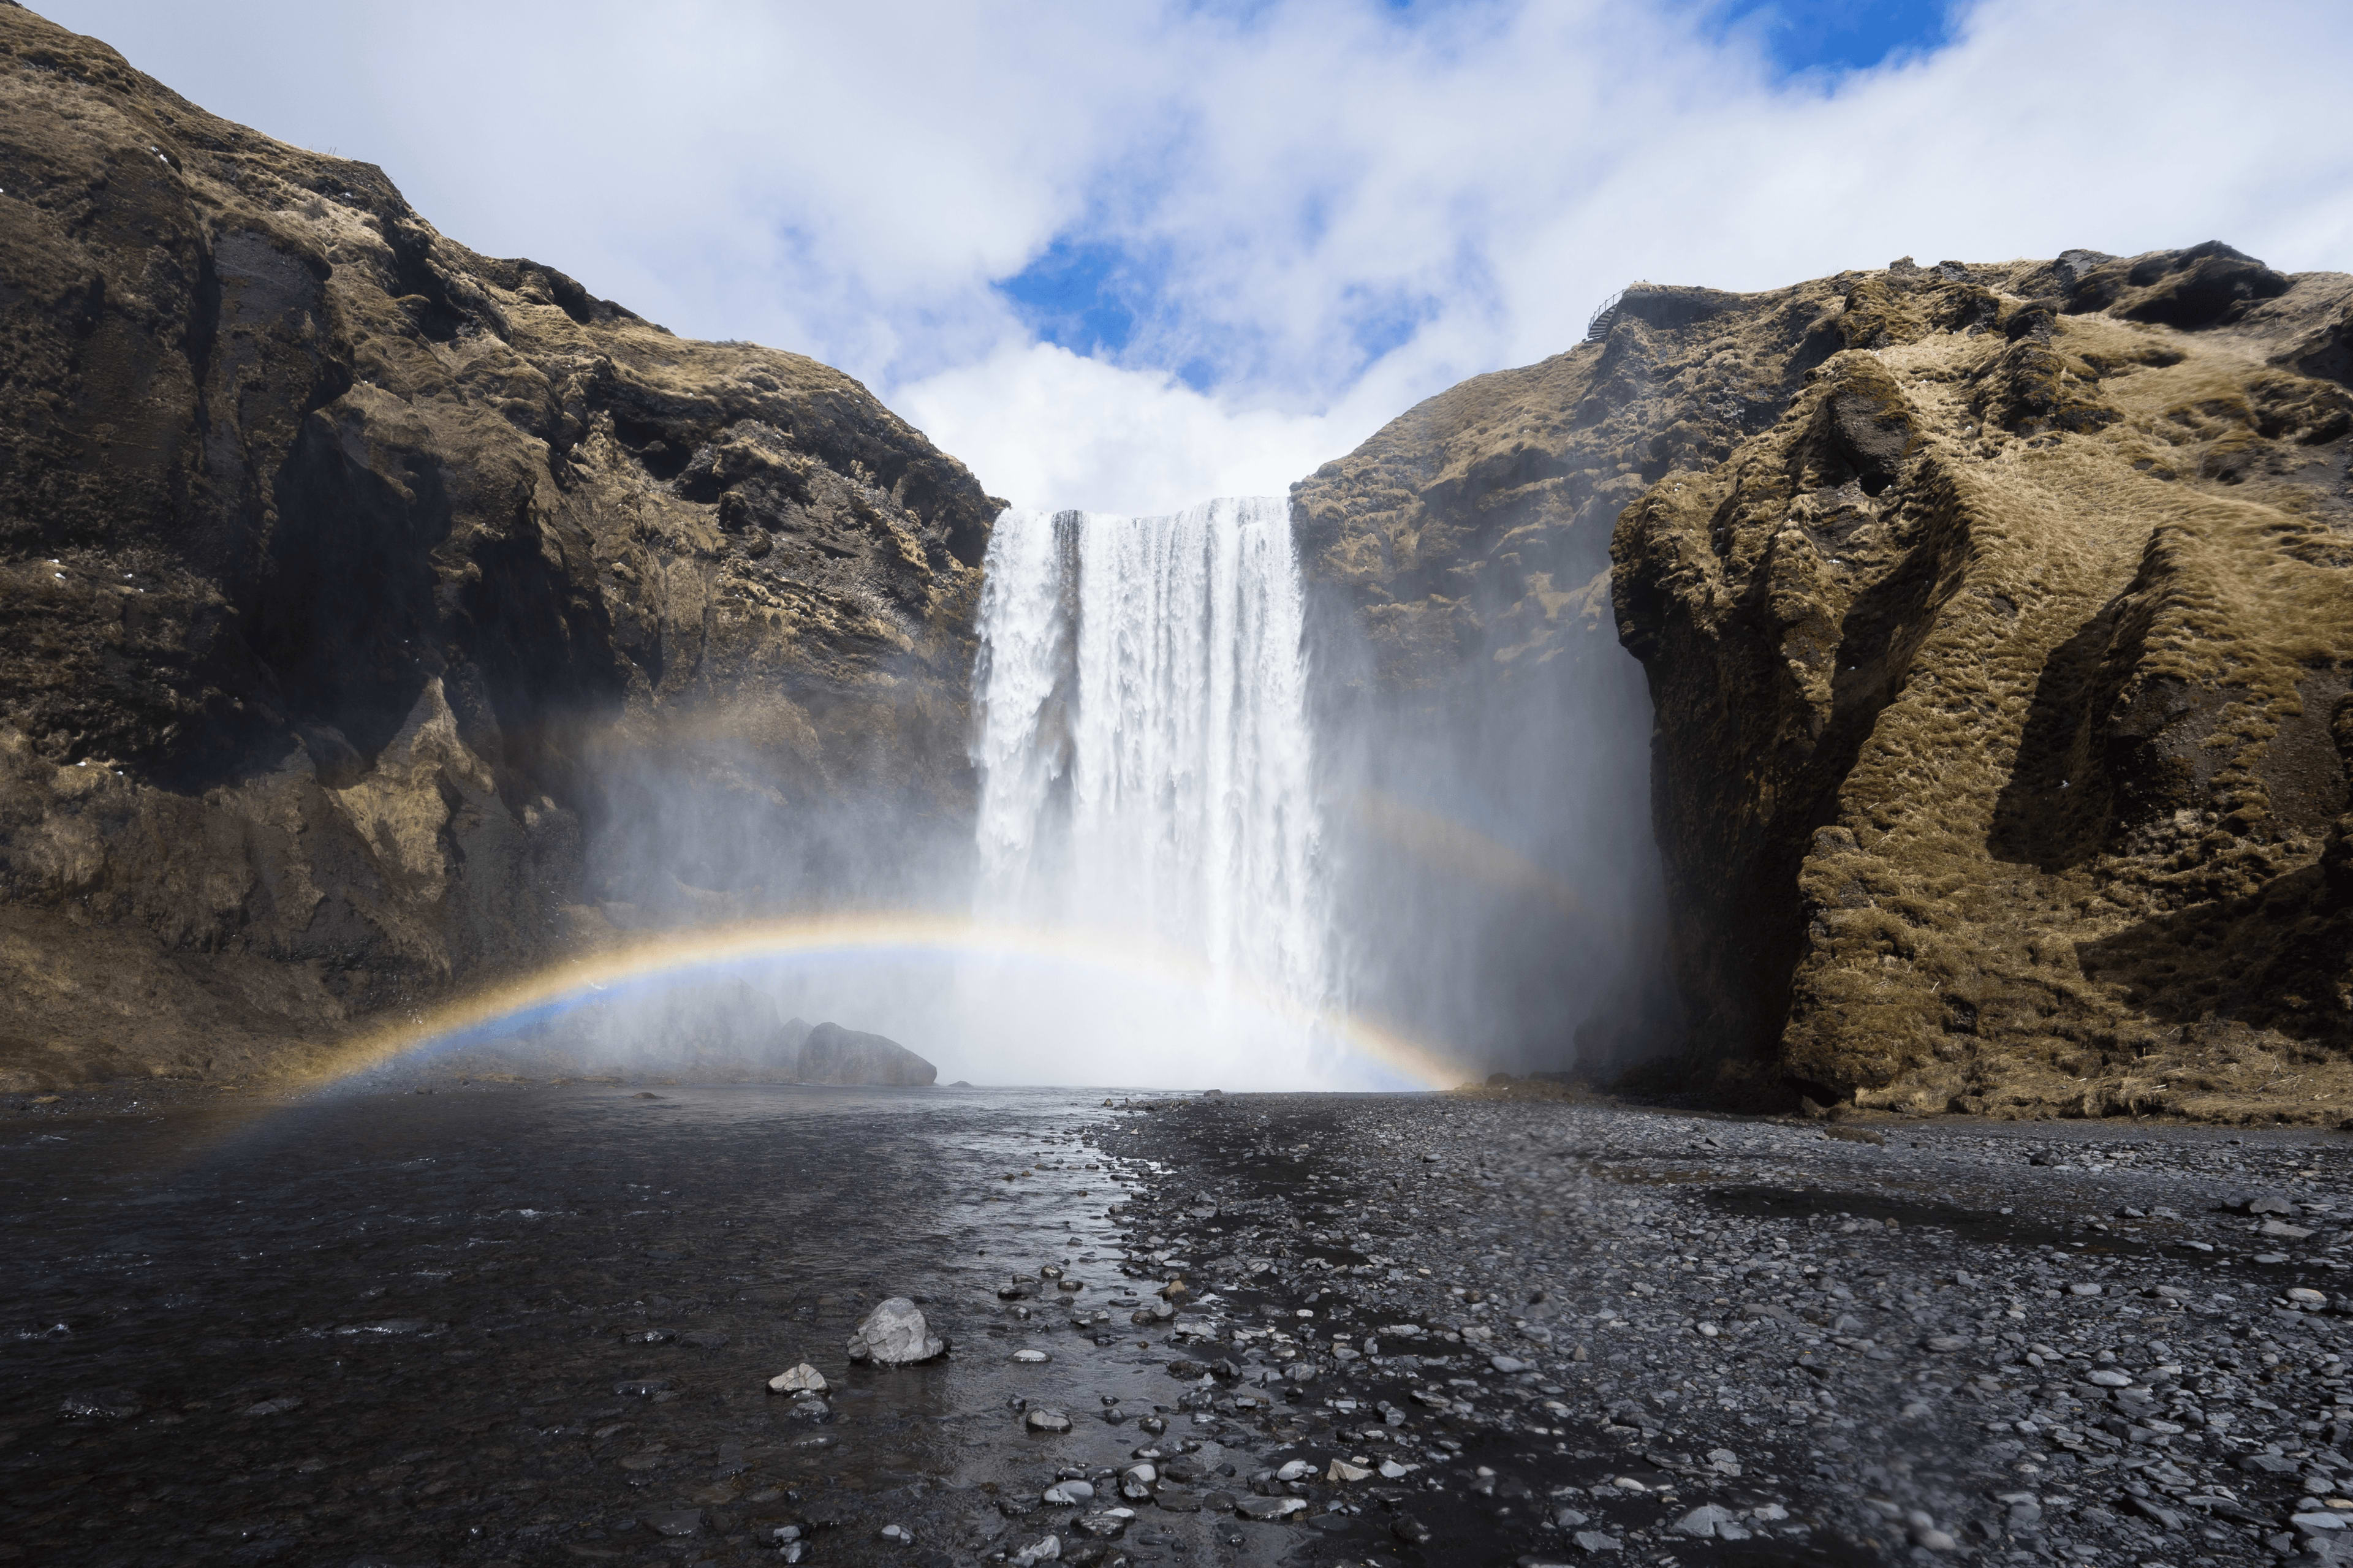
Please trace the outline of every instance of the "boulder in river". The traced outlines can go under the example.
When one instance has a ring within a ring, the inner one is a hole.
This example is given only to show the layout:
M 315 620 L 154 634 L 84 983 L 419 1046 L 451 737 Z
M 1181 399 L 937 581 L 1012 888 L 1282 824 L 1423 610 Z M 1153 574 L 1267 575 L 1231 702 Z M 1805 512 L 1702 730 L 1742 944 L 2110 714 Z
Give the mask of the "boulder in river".
M 836 1085 L 926 1086 L 936 1082 L 936 1068 L 900 1044 L 881 1036 L 848 1029 L 828 1021 L 811 1028 L 801 1044 L 798 1078 L 805 1082 Z
M 848 1342 L 848 1354 L 854 1363 L 871 1361 L 887 1365 L 915 1363 L 936 1358 L 946 1351 L 946 1341 L 932 1333 L 922 1311 L 908 1299 L 895 1296 L 881 1302 L 866 1317 Z
M 773 1392 L 783 1394 L 795 1394 L 807 1392 L 822 1394 L 828 1385 L 822 1373 L 807 1363 L 803 1362 L 768 1380 L 767 1387 Z

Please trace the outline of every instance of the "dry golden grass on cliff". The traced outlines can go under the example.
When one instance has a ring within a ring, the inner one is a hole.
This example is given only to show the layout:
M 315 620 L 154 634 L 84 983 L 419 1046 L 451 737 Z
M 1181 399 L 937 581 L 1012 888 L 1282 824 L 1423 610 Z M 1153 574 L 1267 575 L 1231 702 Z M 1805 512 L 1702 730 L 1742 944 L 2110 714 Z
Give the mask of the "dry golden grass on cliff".
M 1778 1068 L 1887 1110 L 2341 1120 L 2353 1112 L 2348 912 L 2316 866 L 2348 792 L 2343 763 L 2324 739 L 2353 653 L 2343 390 L 2276 364 L 2279 338 L 2251 324 L 2200 331 L 2063 312 L 2038 333 L 1936 330 L 1936 286 L 1852 290 L 1879 348 L 1832 359 L 1788 416 L 1713 471 L 1670 474 L 1621 524 L 1620 567 L 1634 595 L 1667 595 L 1652 689 L 1663 667 L 1755 671 L 1756 696 L 1787 715 L 1724 758 L 1720 734 L 1680 752 L 1673 730 L 1694 716 L 1661 710 L 1668 796 L 1744 818 L 1768 897 L 1773 841 L 1799 841 L 1801 907 Z M 1909 433 L 1902 477 L 1875 502 L 1823 470 L 1823 422 L 1850 403 Z M 2007 319 L 2028 303 L 1997 289 L 1990 299 Z M 1825 757 L 1851 725 L 1852 762 Z

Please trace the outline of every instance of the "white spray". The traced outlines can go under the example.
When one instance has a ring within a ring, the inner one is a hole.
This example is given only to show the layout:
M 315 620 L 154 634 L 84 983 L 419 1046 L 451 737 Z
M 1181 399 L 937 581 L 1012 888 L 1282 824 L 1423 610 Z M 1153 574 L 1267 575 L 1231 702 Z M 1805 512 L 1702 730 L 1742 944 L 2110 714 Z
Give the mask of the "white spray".
M 1060 924 L 1167 944 L 1195 956 L 1231 995 L 1272 994 L 1297 1009 L 1322 1007 L 1332 982 L 1303 651 L 1302 589 L 1285 500 L 1263 498 L 1218 500 L 1166 518 L 1008 510 L 995 525 L 981 606 L 975 761 L 983 777 L 977 831 L 983 916 Z M 1190 1024 L 1193 1072 L 1265 1082 L 1307 1080 L 1314 1047 L 1302 1034 L 1278 1046 L 1216 1006 Z M 1132 1009 L 1112 1051 L 1151 1033 Z

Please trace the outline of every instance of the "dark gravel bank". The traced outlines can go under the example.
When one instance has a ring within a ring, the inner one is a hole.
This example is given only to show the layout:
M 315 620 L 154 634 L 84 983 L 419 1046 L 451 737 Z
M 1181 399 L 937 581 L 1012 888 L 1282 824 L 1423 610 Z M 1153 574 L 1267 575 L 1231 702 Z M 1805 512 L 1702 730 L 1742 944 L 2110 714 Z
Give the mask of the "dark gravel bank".
M 1195 1291 L 1172 1385 L 1191 1421 L 1257 1431 L 1262 1468 L 1303 1459 L 1302 1479 L 1250 1489 L 1298 1497 L 1323 1540 L 1301 1544 L 1301 1559 L 1414 1563 L 1956 1561 L 2179 1565 L 2339 1558 L 2353 1519 L 2353 1405 L 2344 1357 L 2353 1340 L 2347 1137 L 2113 1124 L 1788 1125 L 1511 1099 L 1250 1097 L 1159 1103 L 1106 1142 L 1160 1169 L 1124 1214 L 1133 1253 Z

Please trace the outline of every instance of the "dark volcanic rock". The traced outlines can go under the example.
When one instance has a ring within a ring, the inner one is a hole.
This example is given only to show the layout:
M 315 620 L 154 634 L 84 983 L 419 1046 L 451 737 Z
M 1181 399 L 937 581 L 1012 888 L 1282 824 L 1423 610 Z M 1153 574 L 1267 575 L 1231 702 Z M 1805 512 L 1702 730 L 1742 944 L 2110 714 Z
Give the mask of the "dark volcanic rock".
M 850 809 L 952 823 L 970 792 L 961 738 L 976 568 L 994 505 L 967 474 L 845 376 L 795 354 L 680 340 L 540 263 L 480 257 L 433 231 L 375 166 L 309 153 L 204 113 L 89 40 L 10 5 L 0 19 L 0 1079 L 22 1084 L 129 1071 L 235 1071 L 284 1058 L 371 1011 L 542 953 L 552 941 L 628 923 L 742 913 L 796 887 L 796 866 L 741 863 L 723 845 L 781 841 Z
M 801 1047 L 797 1077 L 803 1081 L 824 1084 L 916 1086 L 932 1084 L 936 1079 L 936 1068 L 902 1046 L 880 1035 L 854 1031 L 827 1021 L 809 1030 Z

